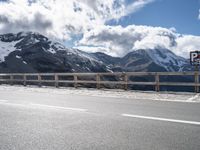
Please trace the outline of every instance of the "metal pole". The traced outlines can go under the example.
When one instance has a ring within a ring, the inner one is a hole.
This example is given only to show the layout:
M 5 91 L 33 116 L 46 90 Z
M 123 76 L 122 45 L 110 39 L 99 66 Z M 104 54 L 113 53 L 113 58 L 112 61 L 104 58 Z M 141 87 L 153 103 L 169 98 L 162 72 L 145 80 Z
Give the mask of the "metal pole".
M 196 83 L 195 88 L 195 92 L 198 93 L 199 93 L 199 69 L 198 65 L 195 65 L 195 85 Z

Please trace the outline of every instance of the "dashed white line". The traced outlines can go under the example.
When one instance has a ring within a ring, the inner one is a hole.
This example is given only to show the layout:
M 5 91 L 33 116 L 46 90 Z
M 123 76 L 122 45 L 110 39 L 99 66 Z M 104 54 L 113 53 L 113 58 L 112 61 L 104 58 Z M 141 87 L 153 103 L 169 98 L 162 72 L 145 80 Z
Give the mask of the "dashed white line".
M 34 106 L 46 108 L 56 109 L 67 110 L 76 111 L 85 112 L 89 110 L 85 109 L 79 108 L 65 107 L 55 106 L 40 104 L 35 104 L 31 103 L 32 106 Z
M 61 110 L 76 111 L 82 112 L 86 112 L 89 110 L 85 109 L 79 108 L 65 107 L 55 106 L 40 104 L 28 103 L 22 104 L 24 103 L 10 103 L 6 100 L 0 100 L 0 104 L 2 105 L 13 106 L 28 107 L 44 108 L 56 109 Z
M 6 101 L 0 101 L 0 105 L 3 105 L 17 107 L 15 106 L 20 107 L 28 107 L 28 105 L 26 104 L 14 103 L 10 103 Z
M 122 114 L 122 116 L 127 117 L 137 118 L 142 119 L 152 120 L 161 121 L 169 122 L 178 123 L 187 124 L 196 125 L 200 125 L 200 122 L 193 121 L 179 120 L 174 119 L 162 118 L 155 117 L 145 116 L 136 115 L 128 114 Z

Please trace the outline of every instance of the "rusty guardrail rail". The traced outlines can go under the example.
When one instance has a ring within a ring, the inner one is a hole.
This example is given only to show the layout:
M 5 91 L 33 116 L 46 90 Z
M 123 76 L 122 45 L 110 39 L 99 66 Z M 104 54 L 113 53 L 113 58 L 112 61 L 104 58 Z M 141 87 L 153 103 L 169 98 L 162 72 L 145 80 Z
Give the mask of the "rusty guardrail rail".
M 21 82 L 25 86 L 29 84 L 27 83 L 36 83 L 40 86 L 44 83 L 54 83 L 55 87 L 59 87 L 59 83 L 68 83 L 73 84 L 75 88 L 77 88 L 79 83 L 80 84 L 95 84 L 98 89 L 104 84 L 114 85 L 118 84 L 119 85 L 123 85 L 125 90 L 128 90 L 128 86 L 131 85 L 150 85 L 155 87 L 155 91 L 159 92 L 161 86 L 185 86 L 194 87 L 194 91 L 198 93 L 200 84 L 199 81 L 199 72 L 116 72 L 112 73 L 23 73 L 25 74 L 20 73 L 4 74 L 0 74 L 0 82 L 6 82 L 12 85 L 16 82 Z M 194 82 L 161 82 L 159 78 L 163 76 L 190 76 L 194 77 Z M 130 77 L 135 77 L 137 76 L 153 76 L 154 80 L 155 81 L 149 82 L 142 82 L 134 81 L 130 80 Z M 122 80 L 120 81 L 106 81 L 101 78 L 103 76 L 112 76 L 117 77 L 115 76 L 120 76 Z M 80 77 L 92 77 L 96 80 L 79 80 Z M 72 79 L 70 80 L 62 79 L 59 77 L 72 77 Z M 54 79 L 45 79 L 42 77 L 51 77 Z M 33 79 L 28 79 L 28 77 L 36 77 Z

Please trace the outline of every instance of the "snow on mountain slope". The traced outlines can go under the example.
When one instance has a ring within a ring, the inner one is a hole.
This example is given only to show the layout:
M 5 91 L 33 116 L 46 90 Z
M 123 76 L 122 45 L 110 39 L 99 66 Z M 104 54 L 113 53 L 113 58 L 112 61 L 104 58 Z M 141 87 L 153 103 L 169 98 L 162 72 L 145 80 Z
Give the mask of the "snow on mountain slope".
M 17 34 L 8 34 L 0 35 L 0 52 L 1 56 L 0 67 L 0 72 L 9 72 L 13 71 L 18 72 L 22 71 L 25 72 L 104 72 L 108 71 L 107 67 L 103 63 L 96 60 L 88 53 L 83 52 L 76 49 L 71 49 L 67 48 L 63 45 L 58 42 L 51 40 L 44 36 L 38 33 L 29 32 L 23 33 L 25 32 L 21 32 Z M 30 69 L 27 70 L 28 66 Z
M 5 57 L 6 57 L 12 52 L 16 50 L 17 50 L 15 46 L 19 41 L 11 42 L 2 42 L 0 39 L 0 50 L 1 48 L 0 55 L 0 63 L 5 61 Z
M 136 50 L 127 54 L 127 55 L 122 58 L 121 59 L 118 64 L 122 67 L 127 71 L 134 71 L 161 72 L 166 71 L 170 72 L 177 71 L 191 71 L 192 69 L 191 65 L 190 65 L 188 60 L 184 58 L 178 56 L 169 50 L 159 48 L 161 49 L 144 49 Z
M 38 33 L 30 32 L 21 32 L 16 34 L 8 34 L 0 35 L 0 72 L 65 72 L 110 72 L 114 71 L 118 72 L 125 71 L 157 71 L 155 72 L 164 71 L 190 71 L 191 67 L 188 60 L 178 56 L 169 50 L 160 48 L 156 49 L 138 50 L 131 52 L 122 58 L 118 57 L 113 57 L 103 53 L 90 53 L 84 52 L 80 50 L 71 48 L 66 48 L 65 46 Z
M 182 67 L 188 64 L 188 61 L 185 59 L 176 55 L 171 51 L 166 49 L 161 49 L 162 48 L 158 49 L 154 49 L 146 50 L 146 51 L 153 61 L 157 64 L 165 68 L 166 70 L 171 71 L 181 71 Z M 178 70 L 174 68 L 179 68 L 179 70 Z

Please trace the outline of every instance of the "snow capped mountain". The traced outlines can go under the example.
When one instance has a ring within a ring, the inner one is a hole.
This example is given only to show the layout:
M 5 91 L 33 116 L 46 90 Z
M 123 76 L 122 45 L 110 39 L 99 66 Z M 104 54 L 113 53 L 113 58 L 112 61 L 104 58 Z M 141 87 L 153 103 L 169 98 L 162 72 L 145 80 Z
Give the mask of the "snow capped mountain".
M 156 49 L 140 50 L 134 51 L 121 58 L 117 57 L 113 57 L 100 52 L 96 53 L 89 53 L 81 51 L 77 49 L 70 49 L 59 43 L 49 39 L 46 37 L 38 33 L 28 32 L 21 32 L 17 34 L 8 34 L 0 35 L 0 72 L 96 72 L 119 71 L 153 71 L 157 72 L 162 71 L 187 71 L 192 70 L 188 60 L 178 56 L 173 53 L 169 50 L 160 48 Z
M 0 72 L 104 72 L 109 70 L 103 63 L 96 60 L 93 57 L 86 53 L 75 49 L 69 49 L 57 42 L 50 40 L 46 37 L 37 33 L 29 32 L 25 33 L 21 32 L 17 34 L 10 34 L 0 35 Z
M 143 50 L 143 49 L 131 52 L 124 57 L 119 62 L 120 65 L 126 68 L 127 71 L 150 71 L 154 72 L 163 71 L 190 71 L 191 69 L 191 67 L 188 60 L 184 58 L 178 56 L 169 50 L 159 48 L 161 49 L 149 49 Z
M 161 49 L 146 50 L 146 51 L 153 61 L 158 65 L 163 67 L 168 71 L 182 71 L 183 67 L 187 65 L 188 65 L 188 60 L 185 59 L 174 54 L 172 51 L 165 49 L 159 48 Z

